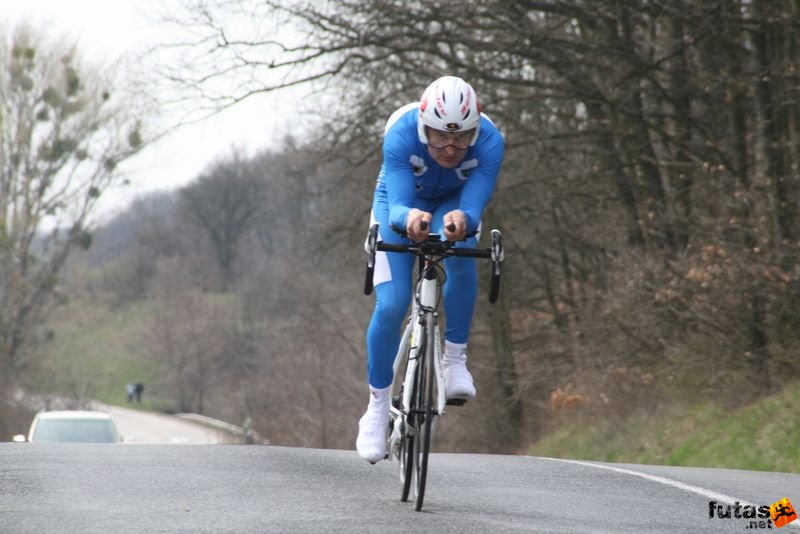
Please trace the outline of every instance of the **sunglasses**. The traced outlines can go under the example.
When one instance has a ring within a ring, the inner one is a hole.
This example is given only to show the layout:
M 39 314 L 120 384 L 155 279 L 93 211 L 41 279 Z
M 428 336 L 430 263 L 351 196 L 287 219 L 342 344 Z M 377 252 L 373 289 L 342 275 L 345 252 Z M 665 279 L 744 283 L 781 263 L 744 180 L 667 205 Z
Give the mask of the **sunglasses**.
M 462 132 L 453 133 L 445 132 L 427 127 L 426 132 L 429 146 L 438 149 L 443 149 L 451 146 L 458 150 L 464 150 L 468 149 L 472 141 L 474 134 L 474 129 Z

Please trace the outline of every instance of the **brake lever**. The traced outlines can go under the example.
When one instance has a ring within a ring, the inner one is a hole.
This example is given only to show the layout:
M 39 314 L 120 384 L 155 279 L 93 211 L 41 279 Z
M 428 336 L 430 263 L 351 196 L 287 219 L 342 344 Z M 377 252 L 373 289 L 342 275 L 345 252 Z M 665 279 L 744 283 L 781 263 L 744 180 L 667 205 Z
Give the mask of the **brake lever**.
M 365 250 L 368 256 L 367 263 L 367 267 L 374 267 L 374 265 L 377 247 L 377 240 L 379 224 L 375 222 L 370 228 L 368 232 L 367 240 L 365 242 Z

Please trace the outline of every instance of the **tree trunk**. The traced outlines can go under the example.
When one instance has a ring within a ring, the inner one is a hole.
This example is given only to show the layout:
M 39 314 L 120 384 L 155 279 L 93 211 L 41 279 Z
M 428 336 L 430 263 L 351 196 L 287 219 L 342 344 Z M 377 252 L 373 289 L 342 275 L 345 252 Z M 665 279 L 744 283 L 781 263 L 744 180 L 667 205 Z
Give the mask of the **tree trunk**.
M 496 303 L 488 307 L 488 316 L 496 368 L 498 386 L 504 407 L 504 415 L 507 421 L 509 442 L 514 449 L 522 445 L 523 417 L 523 406 L 521 396 L 518 391 L 519 383 L 513 353 L 511 329 L 509 279 L 507 275 L 501 279 L 499 296 Z M 499 219 L 493 217 L 491 208 L 484 219 L 490 221 Z

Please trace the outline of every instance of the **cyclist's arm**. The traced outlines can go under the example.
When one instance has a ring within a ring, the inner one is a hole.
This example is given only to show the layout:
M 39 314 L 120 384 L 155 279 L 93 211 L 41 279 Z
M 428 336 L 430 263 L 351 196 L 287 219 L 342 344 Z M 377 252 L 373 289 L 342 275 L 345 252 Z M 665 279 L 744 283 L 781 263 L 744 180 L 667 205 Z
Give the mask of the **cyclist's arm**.
M 410 160 L 413 151 L 407 146 L 408 142 L 398 138 L 399 136 L 394 136 L 389 132 L 383 148 L 384 160 L 381 179 L 385 185 L 390 210 L 389 215 L 390 224 L 398 228 L 405 229 L 409 210 L 416 206 L 416 181 L 413 167 Z
M 465 213 L 467 220 L 466 230 L 467 234 L 474 232 L 480 222 L 483 211 L 491 198 L 493 194 L 504 156 L 504 141 L 500 133 L 496 131 L 487 139 L 478 154 L 479 165 L 466 181 L 463 187 L 460 198 L 459 209 Z

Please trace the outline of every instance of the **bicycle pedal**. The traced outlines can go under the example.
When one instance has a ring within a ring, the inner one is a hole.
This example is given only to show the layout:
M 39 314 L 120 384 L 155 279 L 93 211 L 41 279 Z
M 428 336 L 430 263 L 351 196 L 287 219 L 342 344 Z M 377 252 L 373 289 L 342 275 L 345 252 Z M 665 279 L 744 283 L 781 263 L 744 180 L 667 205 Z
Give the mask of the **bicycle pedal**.
M 467 399 L 463 398 L 451 398 L 446 400 L 446 405 L 451 406 L 463 406 L 467 401 Z

